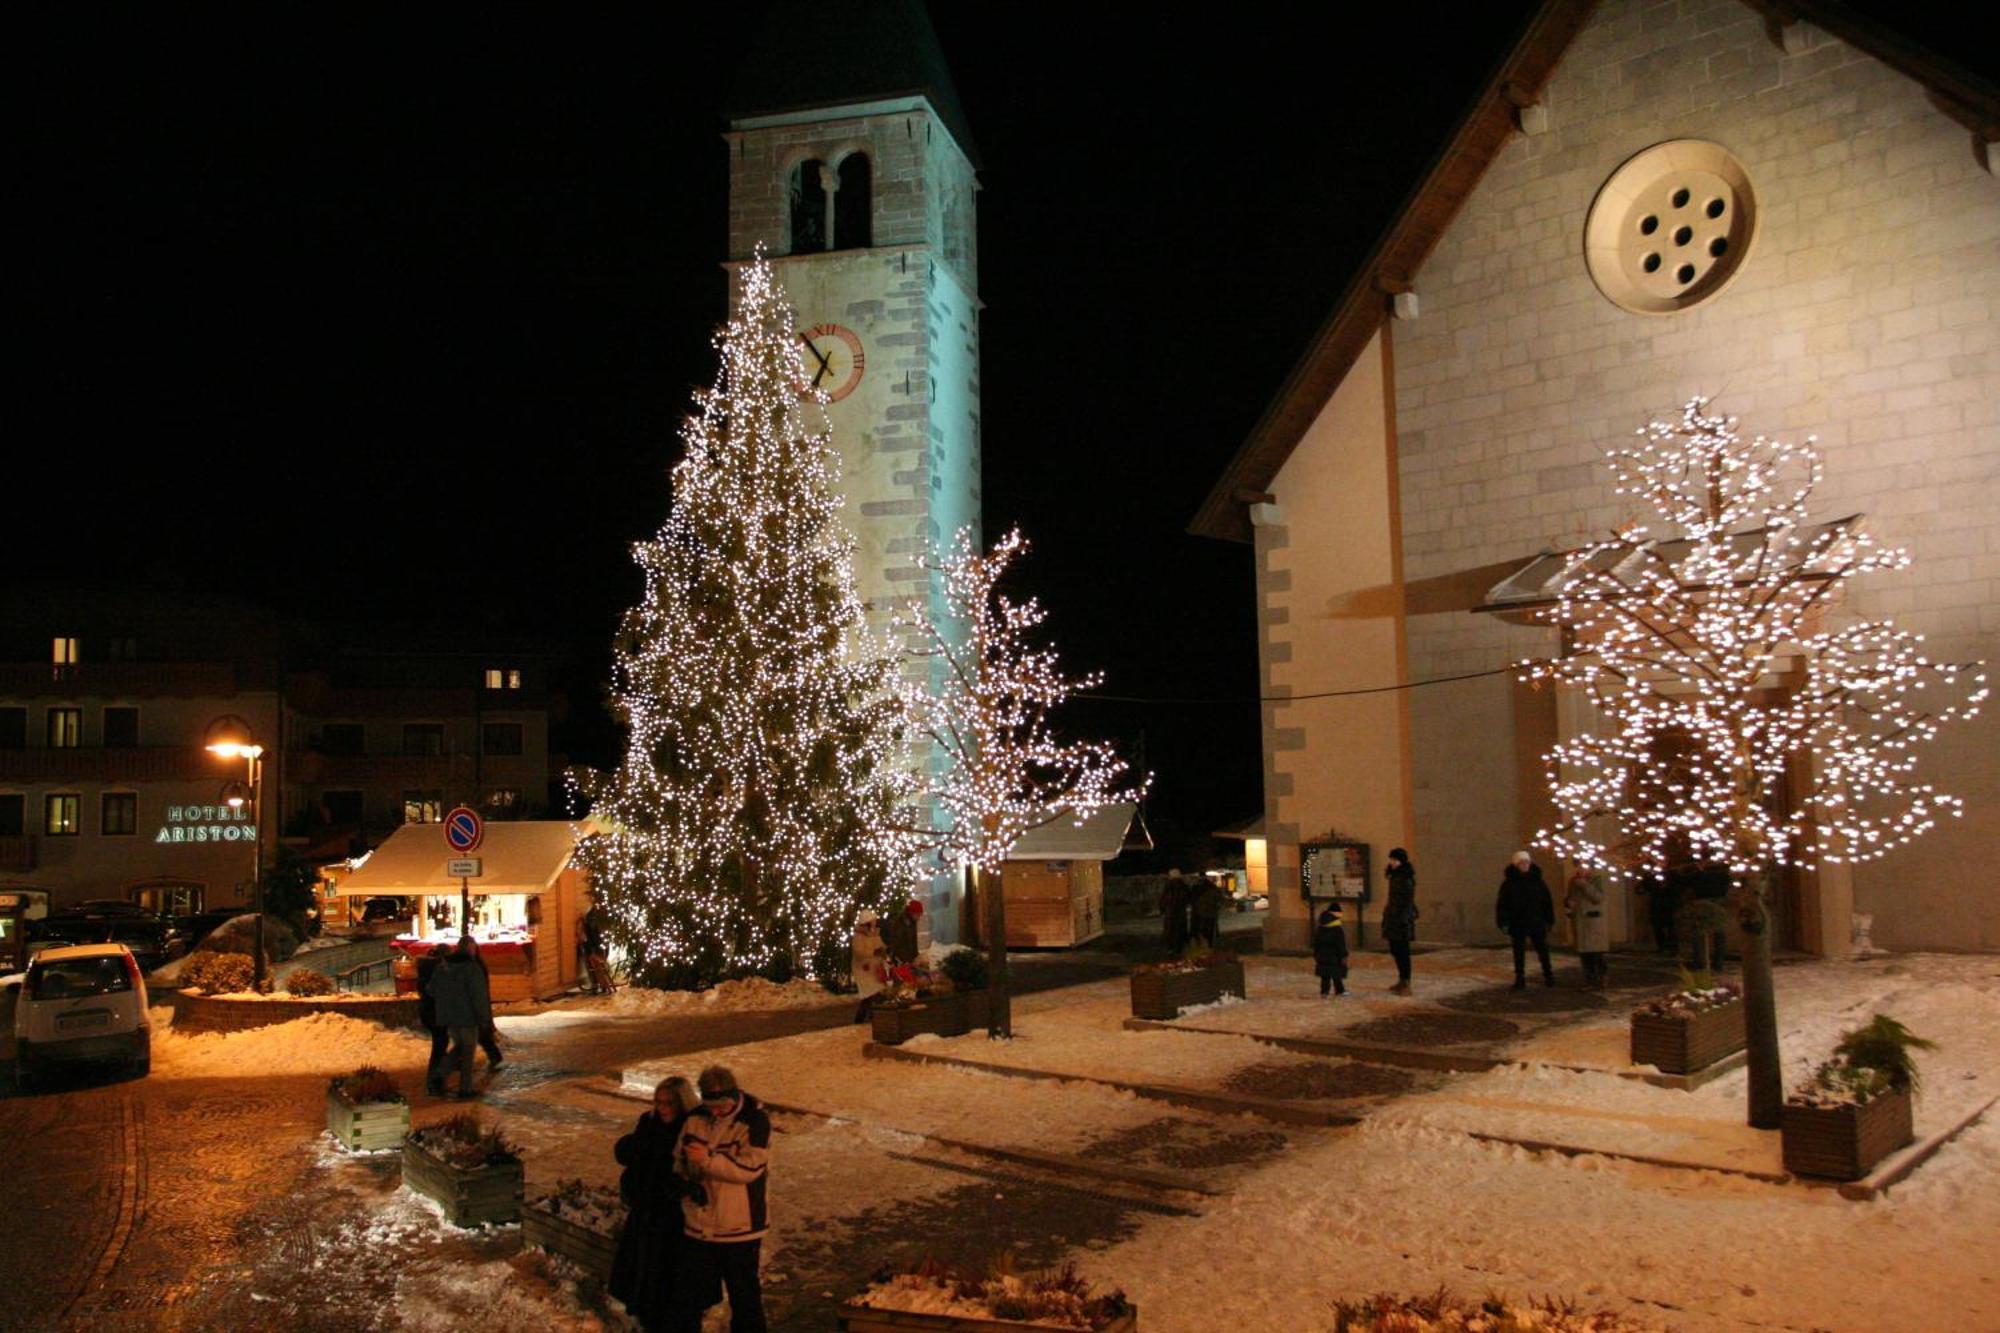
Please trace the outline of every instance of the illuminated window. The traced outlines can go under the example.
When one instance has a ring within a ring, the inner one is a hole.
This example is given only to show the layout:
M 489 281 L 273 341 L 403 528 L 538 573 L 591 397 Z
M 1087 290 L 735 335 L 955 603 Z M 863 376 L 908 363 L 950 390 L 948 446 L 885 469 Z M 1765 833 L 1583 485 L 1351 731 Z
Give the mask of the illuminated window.
M 408 824 L 428 824 L 442 822 L 442 799 L 440 791 L 406 791 L 403 800 L 403 823 Z
M 841 160 L 838 170 L 838 188 L 835 199 L 834 247 L 840 249 L 866 248 L 872 244 L 872 169 L 867 155 L 856 152 Z
M 81 709 L 74 707 L 60 707 L 47 709 L 47 745 L 51 748 L 75 748 L 81 745 Z
M 403 729 L 403 742 L 402 753 L 407 756 L 437 756 L 444 754 L 444 728 L 442 724 L 430 723 L 405 723 Z
M 51 836 L 76 836 L 80 830 L 80 796 L 73 794 L 52 794 L 45 797 L 45 811 L 44 832 Z
M 0 794 L 0 837 L 22 837 L 25 832 L 25 797 L 20 794 Z
M 482 730 L 482 746 L 484 754 L 499 756 L 517 756 L 523 754 L 523 727 L 521 723 L 503 722 L 484 723 Z
M 52 660 L 54 664 L 63 666 L 74 665 L 79 661 L 78 648 L 78 640 L 74 637 L 55 637 L 53 643 Z
M 494 815 L 504 817 L 513 815 L 520 807 L 520 794 L 517 789 L 507 788 L 492 789 L 487 793 L 482 803 L 484 809 Z
M 107 706 L 103 711 L 103 745 L 108 748 L 134 748 L 139 744 L 138 735 L 139 710 L 135 707 L 125 706 Z
M 26 747 L 26 725 L 28 713 L 25 707 L 0 708 L 0 749 L 19 749 Z
M 485 669 L 485 688 L 491 690 L 518 690 L 522 688 L 522 676 L 519 668 L 502 668 L 497 667 Z
M 793 168 L 789 184 L 791 235 L 790 254 L 820 253 L 827 250 L 827 170 L 823 161 L 810 158 Z
M 101 799 L 101 832 L 107 836 L 127 836 L 137 833 L 137 795 L 133 793 L 113 793 L 104 793 Z

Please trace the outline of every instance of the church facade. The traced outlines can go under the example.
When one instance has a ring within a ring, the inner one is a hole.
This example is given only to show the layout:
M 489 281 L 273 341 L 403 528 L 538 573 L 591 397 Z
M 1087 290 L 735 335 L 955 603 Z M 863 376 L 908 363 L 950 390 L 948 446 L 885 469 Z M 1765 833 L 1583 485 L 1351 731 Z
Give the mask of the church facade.
M 838 34 L 839 49 L 825 48 L 819 26 L 808 50 L 795 26 L 772 24 L 739 82 L 729 115 L 729 267 L 736 270 L 762 247 L 798 314 L 807 374 L 832 399 L 826 411 L 841 470 L 842 521 L 857 542 L 855 570 L 871 625 L 883 628 L 897 612 L 922 604 L 945 623 L 941 579 L 918 563 L 927 553 L 946 550 L 960 528 L 980 539 L 980 382 L 975 150 L 934 34 L 919 3 L 874 4 Z M 957 938 L 958 877 L 942 874 L 929 885 L 930 920 L 940 941 Z M 913 673 L 938 669 L 929 660 L 911 663 Z
M 1540 756 L 1592 723 L 1577 700 L 1519 685 L 1506 664 L 1557 652 L 1556 632 L 1493 613 L 1493 590 L 1542 552 L 1575 548 L 1635 514 L 1613 490 L 1601 451 L 1702 393 L 1751 433 L 1818 438 L 1827 473 L 1816 499 L 1822 518 L 1858 513 L 1876 540 L 1910 549 L 1911 567 L 1857 582 L 1841 615 L 1894 617 L 1940 659 L 2000 661 L 2000 189 L 1993 175 L 2000 97 L 1992 86 L 1837 7 L 1716 0 L 1547 0 L 1202 505 L 1193 532 L 1255 544 L 1273 944 L 1302 944 L 1310 917 L 1299 886 L 1301 849 L 1337 836 L 1369 844 L 1377 881 L 1390 846 L 1408 847 L 1419 873 L 1420 939 L 1495 940 L 1491 903 L 1503 863 L 1551 820 Z M 1966 814 L 1879 862 L 1787 875 L 1775 902 L 1779 948 L 1845 953 L 1856 913 L 1872 916 L 1874 943 L 1892 948 L 2000 949 L 2000 899 L 1979 871 L 2000 841 L 2000 743 L 1990 711 L 1922 749 L 1922 777 L 1965 799 Z M 1612 896 L 1613 940 L 1643 941 L 1646 911 L 1629 886 Z

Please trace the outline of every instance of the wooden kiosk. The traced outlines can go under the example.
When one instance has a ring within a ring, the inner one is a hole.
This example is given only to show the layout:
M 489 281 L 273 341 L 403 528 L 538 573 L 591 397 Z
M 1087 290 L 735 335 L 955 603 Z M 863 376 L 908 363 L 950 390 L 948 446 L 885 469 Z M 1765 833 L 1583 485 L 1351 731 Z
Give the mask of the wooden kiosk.
M 569 821 L 490 822 L 476 854 L 483 873 L 466 881 L 470 913 L 469 929 L 486 961 L 493 1001 L 545 999 L 561 994 L 578 980 L 577 925 L 590 904 L 586 873 L 571 864 L 576 847 L 576 829 Z M 344 898 L 390 896 L 411 899 L 411 915 L 405 929 L 391 943 L 413 958 L 455 941 L 465 931 L 460 880 L 445 873 L 452 855 L 439 824 L 403 825 L 338 882 L 334 892 Z
M 1151 846 L 1136 818 L 1137 806 L 1131 802 L 1103 807 L 1080 824 L 1066 817 L 1029 831 L 1017 841 L 1003 866 L 1001 880 L 1005 901 L 1007 943 L 1009 947 L 1075 947 L 1104 934 L 1103 865 L 1129 846 L 1127 834 L 1137 828 L 1142 838 L 1141 847 Z

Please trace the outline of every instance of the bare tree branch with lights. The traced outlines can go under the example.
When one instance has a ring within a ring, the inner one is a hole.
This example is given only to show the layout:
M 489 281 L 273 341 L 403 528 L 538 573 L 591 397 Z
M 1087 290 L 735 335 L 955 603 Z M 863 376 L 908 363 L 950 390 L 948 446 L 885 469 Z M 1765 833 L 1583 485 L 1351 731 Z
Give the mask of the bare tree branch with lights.
M 1949 721 L 1972 717 L 1987 694 L 1982 665 L 1937 663 L 1922 653 L 1922 637 L 1882 620 L 1838 621 L 1833 614 L 1849 579 L 1907 566 L 1905 551 L 1876 545 L 1853 516 L 1813 524 L 1808 505 L 1824 469 L 1811 437 L 1799 444 L 1739 436 L 1736 419 L 1709 414 L 1707 398 L 1694 398 L 1676 421 L 1654 422 L 1637 432 L 1638 444 L 1606 451 L 1620 494 L 1643 498 L 1672 532 L 1658 538 L 1637 523 L 1568 555 L 1557 598 L 1537 616 L 1565 633 L 1563 656 L 1523 663 L 1525 681 L 1550 681 L 1584 690 L 1602 718 L 1600 729 L 1565 741 L 1547 755 L 1549 789 L 1561 818 L 1536 839 L 1573 862 L 1618 874 L 1657 873 L 1686 860 L 1727 865 L 1743 941 L 1749 1054 L 1749 1124 L 1775 1128 L 1783 1098 L 1771 972 L 1769 881 L 1781 869 L 1877 859 L 1961 812 L 1961 801 L 1915 778 L 1916 749 Z
M 674 468 L 671 513 L 657 536 L 633 549 L 646 583 L 643 599 L 626 614 L 614 655 L 612 694 L 630 735 L 622 764 L 587 793 L 601 831 L 583 841 L 594 890 L 641 976 L 683 984 L 742 972 L 801 972 L 823 979 L 844 969 L 846 945 L 859 907 L 884 907 L 907 896 L 920 848 L 893 831 L 899 809 L 914 798 L 914 780 L 903 760 L 902 711 L 893 652 L 868 636 L 853 571 L 853 542 L 838 522 L 837 469 L 822 410 L 827 398 L 805 376 L 793 311 L 762 255 L 743 271 L 736 314 L 717 337 L 720 373 L 683 427 L 684 459 Z
M 1137 799 L 1145 784 L 1125 785 L 1126 764 L 1107 743 L 1060 739 L 1050 716 L 1066 700 L 1101 683 L 1101 676 L 1066 677 L 1054 649 L 1035 645 L 1035 632 L 1047 618 L 1037 599 L 1018 601 L 1001 589 L 1010 566 L 1029 546 L 1017 527 L 984 552 L 974 546 L 970 529 L 960 529 L 950 552 L 925 563 L 941 576 L 944 614 L 936 618 L 920 609 L 897 620 L 917 641 L 911 652 L 940 666 L 933 689 L 908 686 L 907 701 L 914 727 L 938 748 L 945 767 L 931 795 L 946 824 L 929 835 L 943 860 L 973 865 L 982 877 L 991 992 L 989 1036 L 1011 1036 L 1011 1014 L 1006 982 L 1005 909 L 998 875 L 1012 847 L 1028 830 L 1066 818 L 1080 822 L 1106 804 Z

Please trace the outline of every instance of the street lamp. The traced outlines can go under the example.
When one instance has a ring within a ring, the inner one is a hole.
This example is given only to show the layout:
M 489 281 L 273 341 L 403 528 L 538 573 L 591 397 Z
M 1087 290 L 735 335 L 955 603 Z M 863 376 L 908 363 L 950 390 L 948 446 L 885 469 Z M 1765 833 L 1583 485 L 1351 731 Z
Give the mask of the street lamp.
M 224 789 L 224 801 L 234 810 L 249 809 L 252 858 L 252 901 L 254 916 L 253 986 L 262 992 L 266 977 L 264 912 L 259 831 L 261 819 L 262 746 L 256 742 L 253 731 L 245 720 L 235 715 L 226 715 L 211 722 L 206 731 L 204 749 L 225 759 L 243 759 L 247 766 L 247 782 L 230 782 Z

